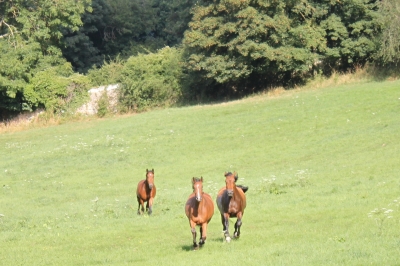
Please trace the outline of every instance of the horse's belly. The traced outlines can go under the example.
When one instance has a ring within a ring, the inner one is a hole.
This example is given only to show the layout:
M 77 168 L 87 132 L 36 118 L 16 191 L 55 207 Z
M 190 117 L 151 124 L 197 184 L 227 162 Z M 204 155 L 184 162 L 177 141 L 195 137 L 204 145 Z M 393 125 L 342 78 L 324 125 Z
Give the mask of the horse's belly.
M 206 219 L 202 218 L 196 218 L 192 217 L 192 221 L 197 225 L 202 225 L 202 224 L 207 222 Z

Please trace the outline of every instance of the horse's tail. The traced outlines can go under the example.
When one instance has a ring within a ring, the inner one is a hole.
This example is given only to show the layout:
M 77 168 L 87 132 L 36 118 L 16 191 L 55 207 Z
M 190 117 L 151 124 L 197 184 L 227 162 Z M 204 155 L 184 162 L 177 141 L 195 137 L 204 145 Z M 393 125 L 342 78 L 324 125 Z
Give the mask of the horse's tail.
M 238 188 L 239 186 L 240 190 L 241 188 L 243 192 L 244 192 L 245 194 L 248 189 L 248 187 L 246 186 L 241 185 L 237 185 Z

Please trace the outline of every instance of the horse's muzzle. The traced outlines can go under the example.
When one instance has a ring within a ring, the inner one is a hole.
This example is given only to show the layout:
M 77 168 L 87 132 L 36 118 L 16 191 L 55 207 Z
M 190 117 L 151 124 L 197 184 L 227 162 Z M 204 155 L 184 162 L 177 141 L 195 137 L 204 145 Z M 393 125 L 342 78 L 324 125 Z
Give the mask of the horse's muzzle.
M 153 184 L 149 184 L 149 189 L 152 190 L 153 188 Z
M 234 196 L 233 195 L 233 190 L 227 190 L 227 195 L 230 197 Z
M 197 196 L 195 197 L 197 202 L 201 202 L 202 198 L 201 196 Z

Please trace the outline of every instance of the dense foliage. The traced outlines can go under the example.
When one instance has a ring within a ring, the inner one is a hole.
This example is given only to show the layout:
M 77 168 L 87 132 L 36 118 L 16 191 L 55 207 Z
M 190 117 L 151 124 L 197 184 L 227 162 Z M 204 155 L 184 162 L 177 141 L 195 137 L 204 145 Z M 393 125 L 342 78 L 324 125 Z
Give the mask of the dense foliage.
M 265 86 L 264 82 L 281 82 L 286 83 L 301 80 L 313 73 L 315 69 L 332 70 L 336 69 L 345 70 L 350 68 L 357 64 L 363 64 L 369 60 L 377 48 L 373 38 L 379 33 L 378 15 L 376 1 L 357 0 L 335 1 L 315 1 L 309 0 L 295 1 L 291 0 L 277 1 L 229 0 L 203 1 L 203 4 L 196 5 L 193 10 L 194 15 L 184 39 L 184 43 L 188 49 L 189 59 L 188 65 L 191 71 L 200 73 L 206 78 L 233 89 L 250 83 L 250 89 L 258 85 Z
M 381 63 L 386 64 L 392 64 L 397 65 L 400 61 L 400 2 L 397 0 L 386 0 L 384 1 L 380 1 L 379 6 L 380 6 L 379 10 L 381 21 L 383 26 L 383 30 L 381 36 L 378 40 L 380 44 L 380 48 L 377 54 L 377 58 Z
M 75 31 L 82 25 L 81 16 L 89 2 L 81 1 L 77 2 L 73 0 L 64 1 L 50 0 L 17 0 L 15 1 L 0 1 L 0 8 L 1 19 L 0 24 L 0 52 L 1 56 L 0 65 L 0 108 L 4 110 L 17 111 L 28 110 L 40 106 L 48 108 L 56 108 L 52 99 L 62 95 L 67 95 L 68 81 L 59 82 L 58 75 L 66 78 L 73 73 L 70 65 L 62 55 L 60 47 L 63 39 L 63 30 L 68 29 Z M 40 77 L 50 76 L 42 81 Z
M 168 106 L 177 102 L 182 93 L 181 82 L 182 76 L 181 51 L 174 48 L 165 47 L 157 53 L 145 54 L 147 55 L 140 54 L 135 57 L 131 57 L 126 63 L 121 72 L 122 96 L 122 101 L 125 107 L 135 110 L 140 110 L 152 107 Z
M 396 65 L 400 59 L 400 33 L 399 26 L 400 8 L 397 0 L 345 0 L 341 1 L 323 0 L 153 0 L 15 0 L 11 1 L 0 1 L 0 109 L 2 118 L 11 111 L 31 110 L 40 107 L 57 111 L 66 109 L 66 104 L 85 97 L 78 96 L 89 86 L 120 83 L 124 89 L 121 100 L 127 109 L 144 109 L 151 106 L 164 106 L 176 102 L 178 98 L 195 99 L 226 97 L 243 95 L 275 85 L 291 85 L 301 83 L 316 74 L 328 74 L 334 71 L 346 71 L 369 62 L 376 62 L 382 65 Z M 74 94 L 76 99 L 65 100 Z

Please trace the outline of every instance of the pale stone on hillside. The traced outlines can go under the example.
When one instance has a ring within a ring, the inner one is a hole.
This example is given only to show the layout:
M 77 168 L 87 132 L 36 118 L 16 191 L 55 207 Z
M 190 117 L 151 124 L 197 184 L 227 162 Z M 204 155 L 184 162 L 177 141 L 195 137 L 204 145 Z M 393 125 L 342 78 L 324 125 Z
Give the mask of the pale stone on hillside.
M 113 85 L 102 86 L 97 88 L 93 88 L 88 91 L 90 97 L 90 101 L 77 109 L 77 113 L 79 113 L 89 115 L 93 115 L 97 113 L 98 109 L 98 102 L 100 98 L 103 94 L 106 91 L 108 98 L 110 110 L 112 112 L 116 112 L 117 105 L 118 101 L 118 91 L 119 85 L 117 84 L 111 84 Z

